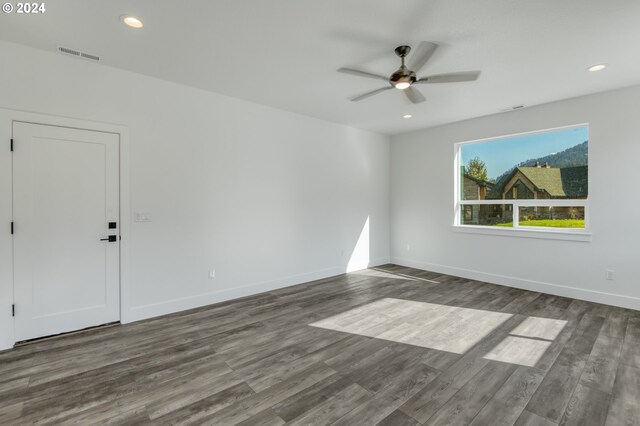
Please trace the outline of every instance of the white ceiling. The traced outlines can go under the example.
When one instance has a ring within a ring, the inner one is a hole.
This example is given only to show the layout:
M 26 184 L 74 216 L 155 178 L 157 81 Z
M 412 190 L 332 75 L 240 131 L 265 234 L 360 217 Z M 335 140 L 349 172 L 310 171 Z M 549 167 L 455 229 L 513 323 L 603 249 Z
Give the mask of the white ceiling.
M 104 64 L 351 126 L 392 134 L 494 113 L 514 105 L 532 105 L 640 83 L 640 0 L 281 0 L 116 0 L 104 1 L 68 0 L 46 3 L 47 11 L 42 15 L 0 15 L 0 38 L 54 52 L 58 44 L 102 55 Z M 383 86 L 384 82 L 337 73 L 338 67 L 347 66 L 387 75 L 399 66 L 392 49 L 401 44 L 416 45 L 424 39 L 442 45 L 419 75 L 481 69 L 482 74 L 477 82 L 418 86 L 427 98 L 424 104 L 413 105 L 400 93 L 393 89 L 355 104 L 347 98 Z M 134 14 L 146 23 L 142 30 L 133 30 L 119 23 L 119 15 Z M 586 73 L 587 66 L 604 62 L 610 66 L 601 73 Z M 400 118 L 410 112 L 414 119 Z

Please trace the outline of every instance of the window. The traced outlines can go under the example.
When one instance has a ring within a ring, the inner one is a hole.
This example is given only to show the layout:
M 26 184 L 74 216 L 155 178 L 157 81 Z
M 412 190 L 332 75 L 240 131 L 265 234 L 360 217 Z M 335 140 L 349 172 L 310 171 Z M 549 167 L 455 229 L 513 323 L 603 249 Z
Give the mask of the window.
M 557 129 L 456 144 L 456 168 L 459 172 L 455 188 L 456 194 L 455 226 L 482 229 L 501 229 L 505 231 L 547 231 L 571 233 L 586 233 L 588 212 L 588 125 L 581 125 Z

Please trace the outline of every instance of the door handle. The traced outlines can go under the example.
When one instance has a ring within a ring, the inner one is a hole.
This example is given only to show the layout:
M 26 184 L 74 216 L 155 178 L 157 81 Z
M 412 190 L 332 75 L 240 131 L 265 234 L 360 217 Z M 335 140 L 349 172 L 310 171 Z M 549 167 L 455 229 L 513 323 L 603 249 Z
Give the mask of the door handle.
M 110 235 L 106 238 L 103 238 L 99 240 L 101 241 L 116 242 L 117 240 L 117 235 Z

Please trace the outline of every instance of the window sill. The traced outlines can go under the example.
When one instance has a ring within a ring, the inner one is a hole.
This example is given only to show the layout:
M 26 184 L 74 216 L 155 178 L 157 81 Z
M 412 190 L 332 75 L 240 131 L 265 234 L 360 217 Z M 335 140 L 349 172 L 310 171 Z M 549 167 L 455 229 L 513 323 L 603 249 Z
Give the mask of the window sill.
M 457 232 L 474 234 L 493 235 L 508 237 L 547 239 L 586 242 L 591 242 L 592 238 L 592 234 L 588 231 L 582 230 L 573 231 L 569 230 L 555 230 L 545 229 L 543 230 L 527 228 L 503 228 L 483 226 L 452 225 L 453 230 Z

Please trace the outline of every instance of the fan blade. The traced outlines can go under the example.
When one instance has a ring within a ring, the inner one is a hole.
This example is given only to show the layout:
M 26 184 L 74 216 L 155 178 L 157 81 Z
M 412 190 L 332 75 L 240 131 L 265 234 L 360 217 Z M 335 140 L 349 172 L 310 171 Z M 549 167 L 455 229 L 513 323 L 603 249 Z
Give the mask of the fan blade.
M 429 76 L 421 78 L 415 82 L 420 84 L 429 83 L 441 83 L 460 82 L 473 81 L 477 80 L 480 74 L 480 71 L 471 71 L 467 72 L 459 72 L 442 74 Z
M 425 101 L 426 100 L 422 93 L 416 89 L 410 86 L 409 88 L 402 90 L 404 91 L 406 95 L 412 103 L 417 104 Z
M 411 71 L 412 70 L 417 73 L 426 63 L 437 49 L 439 45 L 426 41 L 422 41 L 411 55 L 408 67 Z
M 381 80 L 385 81 L 389 81 L 389 78 L 384 76 L 371 73 L 364 71 L 348 68 L 341 68 L 336 71 L 343 73 L 350 74 L 362 77 L 372 78 Z
M 392 86 L 387 86 L 389 87 L 385 87 L 374 90 L 355 97 L 350 99 L 352 100 L 350 101 L 359 101 L 387 90 L 395 88 Z

